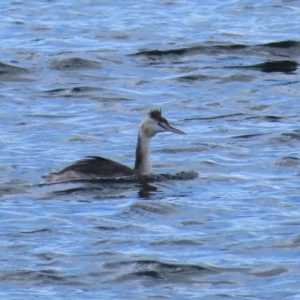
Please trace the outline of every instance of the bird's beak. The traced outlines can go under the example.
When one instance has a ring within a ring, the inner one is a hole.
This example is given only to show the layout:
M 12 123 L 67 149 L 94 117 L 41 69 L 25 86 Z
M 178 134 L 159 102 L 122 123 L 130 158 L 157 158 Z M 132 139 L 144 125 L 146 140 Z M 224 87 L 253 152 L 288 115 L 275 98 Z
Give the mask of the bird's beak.
M 172 132 L 178 134 L 186 134 L 186 133 L 169 125 L 170 124 L 160 124 L 162 128 L 163 127 L 166 131 Z

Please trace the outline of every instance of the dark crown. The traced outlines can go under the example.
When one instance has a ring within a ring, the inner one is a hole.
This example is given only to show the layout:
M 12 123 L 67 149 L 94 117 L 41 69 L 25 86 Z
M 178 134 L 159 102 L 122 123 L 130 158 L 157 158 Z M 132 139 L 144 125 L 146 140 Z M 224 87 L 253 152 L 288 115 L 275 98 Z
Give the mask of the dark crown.
M 150 110 L 148 113 L 151 118 L 158 119 L 162 118 L 162 113 L 161 109 L 153 109 L 155 110 Z
M 168 122 L 163 116 L 162 118 L 162 113 L 161 109 L 153 109 L 155 110 L 150 110 L 148 113 L 149 116 L 154 119 L 160 122 L 164 122 L 168 124 Z

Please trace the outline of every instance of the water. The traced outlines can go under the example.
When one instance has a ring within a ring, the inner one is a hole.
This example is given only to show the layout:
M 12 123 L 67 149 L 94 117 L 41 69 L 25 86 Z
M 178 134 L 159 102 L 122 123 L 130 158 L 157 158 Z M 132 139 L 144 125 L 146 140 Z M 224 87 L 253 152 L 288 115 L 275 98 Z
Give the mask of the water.
M 299 60 L 300 48 L 298 23 L 300 8 L 298 1 L 212 1 L 205 3 L 182 1 L 4 1 L 0 3 L 1 21 L 0 79 L 1 87 L 0 117 L 2 128 L 0 138 L 1 151 L 0 178 L 1 249 L 0 298 L 7 299 L 224 299 L 300 299 L 299 284 L 300 207 L 299 202 L 300 137 L 299 116 Z M 101 155 L 132 166 L 138 124 L 149 109 L 160 107 L 173 126 L 187 132 L 186 136 L 159 134 L 152 140 L 152 160 L 156 175 L 147 179 L 148 185 L 137 180 L 71 182 L 45 186 L 41 176 L 88 155 Z

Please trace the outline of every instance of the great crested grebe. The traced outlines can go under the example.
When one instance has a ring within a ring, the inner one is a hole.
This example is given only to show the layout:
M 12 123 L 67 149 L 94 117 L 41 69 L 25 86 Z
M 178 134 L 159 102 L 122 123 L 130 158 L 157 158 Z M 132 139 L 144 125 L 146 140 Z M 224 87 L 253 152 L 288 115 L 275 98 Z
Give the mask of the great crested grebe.
M 162 115 L 161 110 L 155 109 L 157 110 L 151 110 L 148 114 L 142 121 L 139 128 L 136 150 L 136 154 L 135 165 L 133 169 L 120 163 L 102 157 L 94 156 L 89 156 L 57 172 L 44 176 L 47 181 L 51 182 L 93 178 L 112 178 L 136 175 L 146 175 L 152 173 L 152 167 L 150 159 L 150 140 L 156 133 L 167 132 L 171 132 L 179 134 L 185 134 L 184 132 L 173 127 L 169 123 Z

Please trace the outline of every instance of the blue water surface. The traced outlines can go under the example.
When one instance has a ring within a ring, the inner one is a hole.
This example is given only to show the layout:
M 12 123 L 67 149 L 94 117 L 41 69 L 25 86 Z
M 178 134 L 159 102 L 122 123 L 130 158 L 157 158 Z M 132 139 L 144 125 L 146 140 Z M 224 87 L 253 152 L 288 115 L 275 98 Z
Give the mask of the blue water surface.
M 211 1 L 204 3 L 183 0 L 147 1 L 16 1 L 0 2 L 1 25 L 0 78 L 1 85 L 0 120 L 2 127 L 0 138 L 0 208 L 1 238 L 0 299 L 225 299 L 300 299 L 299 284 L 300 278 L 299 257 L 300 233 L 299 177 L 300 173 L 299 62 L 300 47 L 298 22 L 300 11 L 299 1 Z M 155 174 L 142 181 L 133 179 L 80 181 L 46 184 L 42 176 L 89 155 L 100 155 L 133 167 L 137 132 L 141 120 L 152 108 L 162 108 L 163 114 L 175 127 L 185 131 L 187 135 L 158 134 L 151 141 L 151 157 Z

